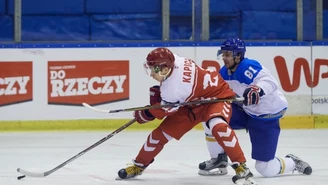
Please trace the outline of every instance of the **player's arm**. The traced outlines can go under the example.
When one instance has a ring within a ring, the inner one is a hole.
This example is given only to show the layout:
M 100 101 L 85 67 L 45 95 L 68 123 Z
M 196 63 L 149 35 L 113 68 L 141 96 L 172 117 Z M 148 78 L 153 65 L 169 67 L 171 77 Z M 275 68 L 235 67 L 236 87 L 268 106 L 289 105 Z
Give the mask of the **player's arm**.
M 154 94 L 153 98 L 151 95 L 150 99 L 150 104 L 153 105 L 159 105 L 174 104 L 179 103 L 179 101 L 175 95 L 174 96 L 176 87 L 175 89 L 173 86 L 172 89 L 170 91 L 162 92 L 159 91 L 155 93 L 150 93 L 152 94 L 150 95 Z M 176 107 L 164 107 L 160 108 L 152 109 L 149 110 L 152 115 L 158 119 L 162 119 L 177 112 L 180 107 L 178 106 L 174 106 Z M 158 95 L 158 99 L 157 97 Z
M 155 118 L 160 119 L 162 119 L 167 116 L 175 113 L 179 108 L 180 107 L 170 107 L 166 108 L 158 108 L 154 109 L 138 110 L 134 112 L 134 116 L 138 123 L 142 123 L 140 124 L 146 123 L 155 119 Z M 161 105 L 169 103 L 169 102 L 164 101 L 161 96 L 160 87 L 158 86 L 152 86 L 154 87 L 150 87 L 150 105 L 152 106 L 157 105 Z
M 274 91 L 279 88 L 276 79 L 272 76 L 268 70 L 264 69 L 262 69 L 259 73 L 254 79 L 254 84 L 261 88 L 264 92 L 266 95 L 270 94 Z
M 176 107 L 170 107 L 164 108 L 150 109 L 149 111 L 152 115 L 158 119 L 162 119 L 166 117 L 167 116 L 171 115 L 178 111 L 179 107 L 178 106 Z M 171 102 L 169 102 L 163 101 L 163 100 L 159 103 L 153 104 L 156 105 L 160 105 L 171 104 Z M 176 102 L 172 102 L 173 103 L 178 103 Z
M 141 124 L 146 123 L 155 119 L 155 116 L 151 113 L 149 109 L 144 109 L 146 110 L 138 110 L 134 111 L 133 115 L 135 118 L 137 122 Z M 149 91 L 150 101 L 150 105 L 155 105 L 156 103 L 161 101 L 160 92 L 160 87 L 158 86 L 152 86 L 154 87 L 150 87 Z
M 248 63 L 248 65 L 245 65 L 243 70 L 243 74 L 239 74 L 241 75 L 242 82 L 248 84 L 248 86 L 245 90 L 243 94 L 244 99 L 244 105 L 248 106 L 249 105 L 257 105 L 259 102 L 261 97 L 265 95 L 271 94 L 272 92 L 278 88 L 278 85 L 276 81 L 272 76 L 268 70 L 262 68 L 261 63 L 260 65 L 257 61 L 253 61 Z

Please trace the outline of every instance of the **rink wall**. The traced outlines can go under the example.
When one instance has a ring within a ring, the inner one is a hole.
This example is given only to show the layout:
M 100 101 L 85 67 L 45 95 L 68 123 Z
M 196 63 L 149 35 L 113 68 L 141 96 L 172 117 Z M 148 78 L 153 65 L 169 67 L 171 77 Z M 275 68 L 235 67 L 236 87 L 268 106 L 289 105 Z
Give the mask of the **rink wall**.
M 207 43 L 160 43 L 138 44 L 133 43 L 123 44 L 40 44 L 0 45 L 0 131 L 23 130 L 96 130 L 117 128 L 132 118 L 132 112 L 110 114 L 94 112 L 81 106 L 82 101 L 103 109 L 120 109 L 146 105 L 148 101 L 148 90 L 150 86 L 158 84 L 144 73 L 143 64 L 148 53 L 154 48 L 163 46 L 168 47 L 177 54 L 191 58 L 204 67 L 219 69 L 222 63 L 217 60 L 216 54 L 220 43 L 205 42 Z M 281 122 L 282 128 L 328 128 L 328 43 L 322 42 L 282 42 L 278 43 L 248 43 L 246 56 L 257 60 L 267 67 L 278 81 L 282 90 L 289 102 L 289 108 Z M 135 124 L 128 129 L 148 129 L 155 128 L 160 122 L 156 122 L 142 125 Z

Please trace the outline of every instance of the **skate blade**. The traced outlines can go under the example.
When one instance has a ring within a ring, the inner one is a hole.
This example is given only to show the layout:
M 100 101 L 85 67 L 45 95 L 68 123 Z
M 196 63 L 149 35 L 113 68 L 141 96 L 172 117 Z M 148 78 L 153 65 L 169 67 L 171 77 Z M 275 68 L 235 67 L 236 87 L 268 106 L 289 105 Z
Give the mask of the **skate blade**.
M 121 180 L 125 180 L 127 179 L 123 179 L 118 176 L 114 179 L 120 181 Z
M 226 168 L 222 169 L 218 168 L 220 169 L 216 168 L 218 169 L 214 169 L 209 171 L 203 170 L 199 170 L 198 174 L 200 175 L 207 176 L 219 176 L 226 175 L 228 172 Z
M 115 178 L 115 180 L 120 181 L 124 181 L 135 180 L 137 176 L 127 178 L 123 179 L 118 176 Z
M 240 179 L 235 182 L 236 185 L 257 185 L 257 183 L 254 179 L 250 177 L 250 178 L 245 179 L 245 178 Z
M 257 185 L 257 182 L 251 177 L 249 178 L 247 178 L 244 183 L 244 185 Z

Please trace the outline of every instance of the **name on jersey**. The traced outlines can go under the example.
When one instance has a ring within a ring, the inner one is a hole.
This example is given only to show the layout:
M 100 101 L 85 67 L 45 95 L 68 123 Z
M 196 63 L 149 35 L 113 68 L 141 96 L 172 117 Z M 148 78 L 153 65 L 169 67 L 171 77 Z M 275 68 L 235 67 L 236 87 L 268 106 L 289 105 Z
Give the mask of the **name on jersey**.
M 191 83 L 192 70 L 193 64 L 192 60 L 185 59 L 187 60 L 184 61 L 184 65 L 183 78 L 183 82 L 187 83 Z

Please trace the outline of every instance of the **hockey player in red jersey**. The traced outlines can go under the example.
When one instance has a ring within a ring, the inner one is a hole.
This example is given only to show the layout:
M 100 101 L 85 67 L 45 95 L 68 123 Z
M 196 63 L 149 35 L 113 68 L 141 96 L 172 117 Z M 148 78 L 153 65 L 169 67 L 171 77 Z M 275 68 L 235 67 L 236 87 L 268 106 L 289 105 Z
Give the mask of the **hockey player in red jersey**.
M 142 174 L 149 164 L 151 164 L 167 143 L 173 138 L 178 140 L 200 122 L 206 122 L 206 126 L 211 132 L 218 144 L 223 147 L 228 156 L 232 162 L 232 166 L 235 170 L 236 174 L 233 178 L 233 182 L 253 181 L 254 185 L 253 175 L 247 167 L 245 157 L 234 131 L 230 128 L 229 124 L 231 113 L 231 106 L 230 102 L 218 102 L 216 103 L 204 104 L 192 106 L 174 107 L 158 109 L 140 110 L 134 112 L 134 116 L 138 123 L 146 123 L 155 119 L 163 119 L 160 125 L 150 133 L 146 141 L 141 148 L 132 165 L 118 171 L 118 175 L 120 179 L 127 179 L 135 177 Z M 193 101 L 203 99 L 217 98 L 219 99 L 236 97 L 235 93 L 230 89 L 228 85 L 217 72 L 203 69 L 198 66 L 190 59 L 173 54 L 168 48 L 157 48 L 149 53 L 146 61 L 144 65 L 151 77 L 160 82 L 160 86 L 155 86 L 150 88 L 150 105 L 158 104 L 179 103 Z

